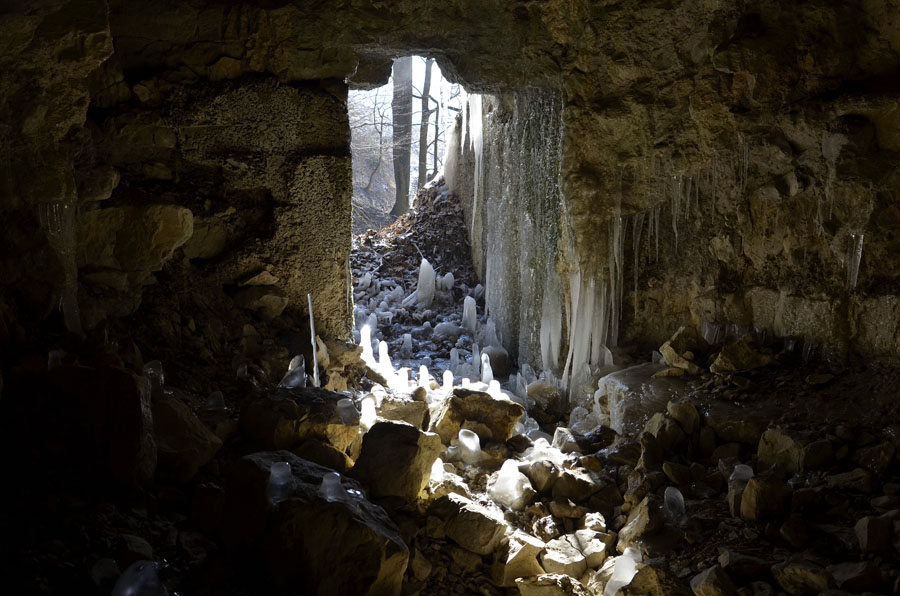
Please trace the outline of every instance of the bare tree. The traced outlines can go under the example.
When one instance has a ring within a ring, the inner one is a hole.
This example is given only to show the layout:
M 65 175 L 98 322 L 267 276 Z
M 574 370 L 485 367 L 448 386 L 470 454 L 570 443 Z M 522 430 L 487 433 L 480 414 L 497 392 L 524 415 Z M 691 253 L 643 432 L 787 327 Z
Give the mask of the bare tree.
M 409 206 L 412 114 L 412 56 L 395 59 L 393 69 L 393 99 L 392 104 L 393 126 L 393 162 L 395 179 L 396 199 L 390 215 L 398 216 L 408 211 Z
M 427 162 L 429 145 L 428 142 L 428 128 L 430 117 L 435 110 L 430 108 L 431 99 L 430 93 L 432 65 L 434 61 L 430 58 L 426 58 L 424 80 L 420 97 L 421 101 L 421 114 L 419 132 L 418 173 L 418 177 L 417 184 L 418 188 L 422 188 L 429 177 L 427 174 Z

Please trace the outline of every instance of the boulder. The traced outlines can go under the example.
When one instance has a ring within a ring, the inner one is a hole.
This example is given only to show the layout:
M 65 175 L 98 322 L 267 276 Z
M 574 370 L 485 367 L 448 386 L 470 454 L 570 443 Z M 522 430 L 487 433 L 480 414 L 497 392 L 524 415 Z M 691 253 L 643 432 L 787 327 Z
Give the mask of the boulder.
M 710 367 L 710 371 L 714 373 L 723 373 L 750 370 L 770 364 L 773 360 L 771 355 L 760 352 L 751 344 L 750 336 L 747 335 L 723 347 Z
M 691 579 L 690 586 L 695 596 L 733 596 L 737 594 L 736 587 L 726 572 L 719 565 L 715 565 L 705 570 Z
M 690 596 L 690 592 L 676 576 L 663 565 L 659 565 L 652 563 L 644 565 L 638 564 L 639 568 L 629 584 L 621 589 L 622 596 Z
M 541 556 L 541 564 L 548 573 L 564 574 L 573 577 L 581 577 L 587 568 L 586 558 L 573 542 L 568 535 L 547 542 L 544 552 Z
M 362 497 L 361 487 L 352 479 L 343 479 L 342 487 L 356 492 L 335 500 L 326 500 L 320 490 L 323 477 L 332 471 L 285 451 L 255 453 L 241 458 L 233 465 L 226 492 L 225 516 L 222 532 L 225 544 L 255 581 L 271 582 L 271 586 L 260 590 L 337 596 L 346 594 L 395 595 L 400 593 L 409 554 L 396 526 L 381 508 Z M 290 475 L 283 487 L 282 497 L 275 505 L 269 498 L 270 471 L 273 464 L 287 462 L 290 466 Z
M 160 475 L 177 483 L 185 483 L 192 479 L 200 467 L 209 462 L 222 446 L 222 441 L 203 424 L 186 403 L 174 395 L 164 394 L 160 398 L 153 400 L 152 407 L 154 434 L 158 452 L 158 471 Z
M 575 468 L 577 469 L 562 470 L 559 476 L 552 486 L 552 494 L 554 500 L 559 500 L 570 499 L 577 503 L 585 501 L 594 494 L 598 492 L 606 486 L 606 483 L 601 480 L 588 471 L 583 469 Z
M 546 574 L 531 578 L 522 578 L 516 580 L 516 586 L 519 590 L 520 596 L 591 596 L 592 593 L 587 589 L 577 580 L 566 575 L 554 574 Z
M 442 441 L 447 445 L 457 437 L 459 430 L 469 423 L 483 441 L 505 442 L 512 436 L 515 425 L 524 413 L 524 408 L 517 403 L 507 400 L 494 398 L 487 393 L 459 388 L 455 388 L 443 402 L 434 416 L 430 430 L 440 435 Z
M 538 460 L 525 465 L 520 466 L 520 470 L 526 475 L 531 482 L 534 489 L 539 493 L 546 493 L 551 490 L 553 485 L 560 476 L 560 470 L 554 463 L 547 460 Z
M 880 552 L 888 549 L 891 545 L 892 520 L 886 516 L 868 516 L 862 518 L 855 524 L 854 529 L 859 547 L 862 552 Z
M 884 586 L 884 577 L 878 565 L 871 561 L 860 561 L 843 563 L 827 567 L 827 571 L 832 575 L 838 588 L 854 593 L 879 591 Z
M 667 414 L 680 424 L 685 433 L 690 434 L 698 431 L 700 426 L 700 416 L 695 406 L 689 402 L 676 402 L 670 401 L 667 405 Z
M 660 346 L 659 350 L 666 364 L 671 367 L 683 370 L 691 374 L 698 374 L 701 370 L 699 366 L 693 362 L 695 351 L 702 340 L 693 328 L 688 329 L 682 325 L 675 333 L 672 337 Z
M 757 447 L 761 436 L 767 425 L 756 419 L 749 416 L 745 410 L 724 404 L 717 404 L 715 408 L 711 408 L 704 418 L 704 422 L 713 430 L 720 441 L 725 442 L 736 442 Z
M 315 463 L 343 474 L 350 470 L 353 466 L 353 460 L 345 453 L 339 450 L 333 446 L 316 439 L 308 439 L 292 450 L 294 454 L 301 458 Z
M 402 421 L 421 429 L 425 426 L 429 412 L 427 403 L 423 401 L 418 401 L 411 399 L 388 396 L 384 398 L 379 409 L 378 414 L 383 420 Z
M 324 441 L 341 451 L 345 451 L 358 435 L 359 424 L 344 424 L 336 410 L 337 402 L 346 396 L 319 388 L 308 387 L 295 389 L 282 389 L 252 402 L 241 412 L 240 425 L 243 432 L 264 449 L 292 449 L 305 439 L 313 438 Z
M 887 441 L 873 446 L 859 449 L 856 453 L 854 459 L 857 464 L 875 474 L 880 475 L 884 474 L 888 469 L 894 460 L 896 451 L 893 445 Z
M 493 511 L 462 496 L 455 494 L 450 494 L 435 501 L 429 509 L 429 514 L 435 516 L 444 522 L 446 536 L 464 548 L 479 555 L 486 555 L 494 552 L 506 534 L 508 527 L 500 511 Z
M 516 579 L 544 574 L 545 570 L 538 561 L 539 556 L 545 547 L 545 542 L 517 529 L 509 538 L 507 545 L 496 552 L 491 572 L 492 579 L 496 585 L 507 587 L 514 587 Z
M 772 474 L 762 474 L 749 479 L 740 499 L 740 515 L 745 519 L 753 521 L 763 521 L 778 515 L 784 510 L 785 488 L 780 480 Z
M 810 596 L 821 593 L 830 588 L 834 587 L 834 580 L 826 569 L 814 563 L 806 561 L 794 561 L 773 565 L 771 569 L 772 574 L 780 587 L 793 596 Z
M 423 488 L 427 485 L 433 464 L 443 450 L 443 446 L 440 439 L 436 434 L 423 432 L 414 426 L 400 422 L 378 422 L 364 435 L 361 452 L 350 474 L 369 488 L 371 497 L 398 497 L 409 503 L 415 502 Z
M 652 494 L 647 496 L 636 506 L 630 512 L 626 523 L 618 533 L 617 552 L 624 553 L 626 548 L 632 546 L 639 547 L 638 543 L 646 536 L 650 535 L 662 528 L 665 522 L 665 516 L 660 498 Z
M 761 436 L 757 451 L 760 464 L 765 468 L 777 467 L 790 474 L 794 474 L 824 466 L 830 462 L 833 454 L 830 442 L 823 440 L 816 440 L 778 429 L 768 429 Z
M 236 306 L 255 312 L 265 320 L 273 320 L 280 316 L 288 304 L 289 300 L 277 286 L 249 286 L 238 290 L 233 299 Z
M 40 437 L 41 449 L 47 449 L 62 461 L 68 461 L 77 468 L 98 466 L 126 488 L 142 488 L 149 484 L 154 477 L 157 465 L 157 448 L 153 433 L 153 419 L 151 407 L 151 390 L 149 381 L 120 368 L 64 365 L 49 371 L 49 388 L 45 395 L 35 396 L 35 411 L 53 412 L 52 419 L 42 417 L 34 421 L 34 429 L 28 430 L 32 420 L 21 420 L 19 424 L 34 437 Z

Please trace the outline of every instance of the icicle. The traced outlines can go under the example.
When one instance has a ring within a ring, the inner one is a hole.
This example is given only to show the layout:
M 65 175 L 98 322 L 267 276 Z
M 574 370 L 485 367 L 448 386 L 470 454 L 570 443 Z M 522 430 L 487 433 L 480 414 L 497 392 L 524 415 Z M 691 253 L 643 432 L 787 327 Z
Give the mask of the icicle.
M 851 290 L 855 288 L 857 284 L 859 270 L 863 249 L 864 234 L 860 233 L 850 233 L 849 238 L 848 264 L 847 287 Z
M 474 231 L 476 214 L 478 210 L 478 200 L 483 186 L 482 173 L 483 131 L 483 99 L 481 95 L 473 94 L 470 98 L 469 104 L 470 108 L 470 120 L 469 124 L 471 143 L 472 148 L 475 154 L 475 163 L 473 193 L 472 220 L 472 228 Z
M 633 267 L 634 287 L 634 313 L 636 319 L 638 311 L 638 291 L 640 240 L 642 231 L 643 221 L 645 214 L 640 212 L 634 216 L 632 224 L 633 234 L 633 252 L 634 262 Z
M 313 387 L 320 387 L 319 379 L 317 354 L 318 348 L 316 339 L 316 335 L 314 323 L 313 308 L 312 303 L 311 294 L 308 294 L 309 319 L 313 358 Z

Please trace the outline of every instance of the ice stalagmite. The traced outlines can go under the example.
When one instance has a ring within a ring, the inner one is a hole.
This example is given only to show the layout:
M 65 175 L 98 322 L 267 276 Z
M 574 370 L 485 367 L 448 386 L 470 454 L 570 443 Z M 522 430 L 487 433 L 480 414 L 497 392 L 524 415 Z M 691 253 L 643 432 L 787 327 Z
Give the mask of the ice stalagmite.
M 436 288 L 435 283 L 435 272 L 428 260 L 423 258 L 420 264 L 417 289 L 417 304 L 424 308 L 428 308 L 434 300 Z
M 476 302 L 474 298 L 470 296 L 466 296 L 464 300 L 462 320 L 463 322 L 463 327 L 473 336 L 475 335 L 477 322 L 476 315 Z
M 376 369 L 376 362 L 372 342 L 370 325 L 367 323 L 360 329 L 360 345 L 362 349 L 361 357 L 364 363 L 372 369 Z
M 482 368 L 481 379 L 482 383 L 489 384 L 493 379 L 493 374 L 489 355 L 486 353 L 481 353 L 481 370 Z

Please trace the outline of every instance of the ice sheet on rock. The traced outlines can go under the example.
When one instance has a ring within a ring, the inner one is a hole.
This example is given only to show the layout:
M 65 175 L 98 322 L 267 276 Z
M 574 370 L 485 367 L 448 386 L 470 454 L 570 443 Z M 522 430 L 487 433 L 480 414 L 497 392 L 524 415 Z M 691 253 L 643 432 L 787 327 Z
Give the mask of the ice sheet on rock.
M 279 383 L 279 387 L 288 389 L 303 388 L 307 387 L 307 377 L 305 368 L 303 365 L 288 371 L 283 377 Z
M 664 365 L 646 363 L 621 370 L 607 375 L 598 381 L 598 389 L 594 395 L 594 414 L 602 421 L 609 420 L 609 426 L 621 434 L 635 435 L 643 428 L 647 420 L 655 413 L 665 411 L 668 402 L 679 395 L 684 389 L 684 382 L 680 379 L 671 377 L 653 378 L 653 374 L 664 368 Z
M 523 455 L 523 459 L 534 462 L 545 460 L 549 461 L 561 467 L 564 463 L 566 459 L 566 455 L 556 448 L 551 446 L 552 437 L 548 439 L 546 436 L 535 439 L 533 446 L 526 450 Z
M 142 371 L 143 376 L 149 380 L 153 391 L 156 391 L 162 388 L 165 383 L 165 377 L 162 363 L 158 360 L 153 360 L 144 364 Z
M 571 410 L 568 427 L 572 432 L 580 434 L 587 434 L 603 422 L 592 412 L 581 406 L 577 406 Z

